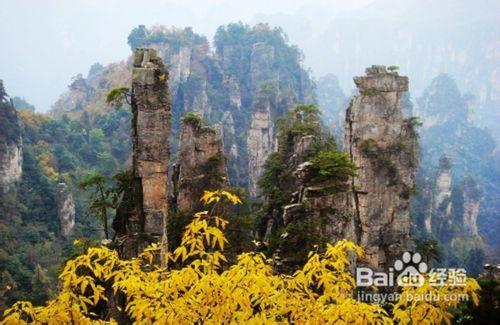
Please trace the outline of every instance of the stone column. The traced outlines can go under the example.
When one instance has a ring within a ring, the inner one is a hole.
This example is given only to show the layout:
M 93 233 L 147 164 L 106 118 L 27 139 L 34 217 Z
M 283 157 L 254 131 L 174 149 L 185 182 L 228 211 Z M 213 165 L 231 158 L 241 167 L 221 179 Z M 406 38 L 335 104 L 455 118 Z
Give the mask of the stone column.
M 386 70 L 385 66 L 374 66 L 366 69 L 366 76 L 355 77 L 354 81 L 360 93 L 353 98 L 347 111 L 344 146 L 354 163 L 359 167 L 358 176 L 352 180 L 353 196 L 352 204 L 357 212 L 360 244 L 366 251 L 367 263 L 374 268 L 384 269 L 392 265 L 396 258 L 400 258 L 402 253 L 409 248 L 410 217 L 409 212 L 410 198 L 418 165 L 418 136 L 415 129 L 415 120 L 405 117 L 402 111 L 404 96 L 408 89 L 408 78 Z
M 162 242 L 164 252 L 167 247 L 168 188 L 169 138 L 171 123 L 171 105 L 168 90 L 168 73 L 162 61 L 153 49 L 137 49 L 135 53 L 132 77 L 132 84 L 131 105 L 133 114 L 131 135 L 132 140 L 133 183 L 132 197 L 123 227 L 125 235 L 122 241 L 121 254 L 126 258 L 136 256 L 147 246 L 152 242 Z
M 224 153 L 224 146 L 219 126 L 216 125 L 212 127 L 204 126 L 202 121 L 198 123 L 195 122 L 183 121 L 180 132 L 179 151 L 176 167 L 177 175 L 173 177 L 173 181 L 175 189 L 176 210 L 180 212 L 192 212 L 200 210 L 202 207 L 200 200 L 204 190 L 215 190 L 224 189 L 229 186 L 227 171 L 226 157 Z

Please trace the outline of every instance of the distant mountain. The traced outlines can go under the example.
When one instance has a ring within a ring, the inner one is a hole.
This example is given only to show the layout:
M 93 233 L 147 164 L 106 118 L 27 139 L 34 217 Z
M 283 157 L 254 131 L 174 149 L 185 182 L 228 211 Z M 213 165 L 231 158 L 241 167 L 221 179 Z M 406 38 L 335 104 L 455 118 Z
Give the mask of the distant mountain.
M 182 29 L 161 27 L 148 28 L 140 26 L 132 31 L 128 39 L 132 49 L 139 47 L 151 47 L 156 49 L 169 69 L 169 84 L 173 105 L 173 135 L 172 148 L 175 155 L 177 143 L 176 137 L 181 116 L 190 111 L 201 114 L 208 122 L 221 124 L 229 165 L 229 174 L 232 184 L 255 187 L 261 166 L 274 145 L 273 125 L 276 119 L 296 103 L 315 103 L 314 85 L 302 63 L 302 52 L 297 48 L 288 44 L 284 32 L 279 28 L 271 28 L 267 25 L 261 24 L 252 27 L 239 23 L 220 27 L 216 32 L 213 50 L 206 37 L 195 33 L 189 28 Z M 76 76 L 69 88 L 54 105 L 52 115 L 60 117 L 81 118 L 82 114 L 107 114 L 111 109 L 105 105 L 105 93 L 114 87 L 130 87 L 129 61 L 103 67 L 98 65 L 92 67 L 87 77 Z M 254 112 L 265 112 L 267 121 L 255 122 L 262 117 Z M 257 172 L 248 176 L 247 167 Z M 270 137 L 261 137 L 262 132 L 268 132 Z M 249 132 L 254 127 L 255 133 Z M 264 128 L 261 123 L 268 125 Z
M 421 117 L 423 124 L 420 134 L 421 160 L 419 174 L 417 178 L 417 191 L 413 204 L 413 215 L 417 231 L 423 236 L 438 237 L 447 253 L 448 263 L 465 264 L 470 249 L 479 248 L 487 252 L 490 260 L 497 259 L 500 245 L 497 234 L 500 229 L 499 212 L 500 190 L 498 186 L 500 182 L 500 157 L 497 150 L 497 145 L 490 132 L 476 126 L 471 116 L 474 106 L 469 102 L 470 98 L 466 95 L 462 95 L 453 78 L 444 74 L 435 78 L 425 90 L 422 96 L 417 99 L 416 114 Z
M 337 76 L 341 87 L 348 93 L 354 87 L 352 76 L 363 72 L 364 67 L 374 64 L 397 65 L 401 67 L 400 73 L 410 77 L 410 92 L 415 96 L 419 96 L 430 82 L 441 73 L 446 73 L 454 77 L 460 89 L 465 93 L 470 93 L 475 99 L 478 105 L 474 115 L 477 125 L 489 128 L 495 139 L 500 140 L 500 132 L 496 126 L 500 118 L 500 46 L 498 39 L 500 33 L 500 2 L 492 0 L 471 1 L 457 0 L 446 1 L 416 0 L 405 1 L 391 0 L 376 0 L 361 9 L 338 13 L 331 13 L 330 8 L 305 5 L 303 10 L 291 15 L 260 15 L 257 19 L 282 26 L 289 34 L 290 39 L 301 46 L 307 55 L 306 64 L 311 67 L 318 77 L 331 72 Z

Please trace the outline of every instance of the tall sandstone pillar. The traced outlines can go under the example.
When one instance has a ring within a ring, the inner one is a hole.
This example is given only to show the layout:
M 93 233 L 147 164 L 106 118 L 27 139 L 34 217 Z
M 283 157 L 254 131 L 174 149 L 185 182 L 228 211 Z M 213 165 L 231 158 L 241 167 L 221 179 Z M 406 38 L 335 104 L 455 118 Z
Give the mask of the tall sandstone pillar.
M 118 231 L 118 236 L 123 235 L 121 239 L 121 253 L 123 257 L 128 258 L 135 256 L 151 243 L 161 241 L 166 248 L 168 205 L 168 177 L 169 151 L 168 144 L 171 120 L 171 105 L 168 92 L 168 73 L 162 61 L 153 49 L 137 49 L 135 53 L 132 77 L 132 84 L 131 105 L 133 114 L 131 135 L 132 139 L 133 185 L 129 198 L 133 197 L 127 207 L 126 203 L 117 214 L 124 210 L 125 219 L 122 223 L 121 230 L 122 234 Z
M 410 217 L 409 213 L 410 195 L 414 185 L 414 180 L 418 165 L 418 137 L 414 128 L 415 120 L 404 116 L 402 109 L 404 96 L 408 89 L 408 78 L 393 72 L 387 72 L 385 66 L 374 66 L 366 69 L 366 76 L 353 78 L 360 93 L 353 98 L 347 111 L 345 132 L 344 147 L 355 164 L 359 167 L 358 176 L 352 180 L 353 193 L 352 204 L 355 209 L 359 225 L 359 244 L 366 250 L 367 264 L 374 268 L 383 269 L 389 267 L 409 247 Z
M 204 190 L 215 190 L 224 189 L 229 186 L 227 171 L 227 167 L 223 141 L 220 134 L 220 130 L 218 126 L 211 127 L 202 125 L 203 121 L 192 121 L 184 120 L 181 126 L 178 158 L 174 170 L 173 181 L 175 201 L 175 209 L 179 212 L 188 212 L 201 211 L 202 205 L 200 199 Z

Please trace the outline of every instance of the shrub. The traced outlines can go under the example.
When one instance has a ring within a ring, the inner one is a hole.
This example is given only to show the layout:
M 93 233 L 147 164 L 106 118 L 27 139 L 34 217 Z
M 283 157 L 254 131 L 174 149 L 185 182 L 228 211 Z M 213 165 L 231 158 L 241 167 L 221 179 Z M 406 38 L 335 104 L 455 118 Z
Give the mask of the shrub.
M 356 176 L 356 166 L 345 153 L 335 150 L 328 150 L 326 151 L 321 151 L 311 158 L 312 170 L 311 182 L 328 182 L 334 187 L 346 181 L 350 177 Z
M 390 71 L 392 72 L 395 72 L 399 70 L 399 66 L 393 65 L 390 66 L 386 69 Z
M 360 302 L 354 299 L 355 281 L 349 269 L 350 257 L 363 255 L 363 249 L 344 239 L 334 244 L 327 244 L 323 252 L 311 251 L 304 266 L 291 276 L 275 274 L 271 265 L 273 261 L 261 253 L 251 252 L 240 254 L 236 263 L 230 266 L 223 266 L 226 261 L 223 251 L 227 241 L 223 232 L 229 222 L 222 217 L 201 212 L 195 214 L 193 220 L 186 228 L 179 247 L 167 255 L 171 266 L 162 269 L 152 262 L 161 249 L 154 244 L 144 250 L 138 258 L 130 260 L 121 260 L 116 252 L 105 247 L 88 249 L 87 253 L 67 262 L 60 276 L 61 288 L 59 295 L 42 307 L 34 307 L 28 302 L 18 302 L 5 312 L 3 321 L 8 324 L 28 323 L 101 323 L 109 320 L 109 315 L 116 315 L 137 323 L 310 323 L 351 323 L 402 324 L 426 322 L 439 324 L 445 322 L 450 323 L 452 316 L 448 309 L 457 307 L 459 300 L 423 300 L 401 299 L 394 304 L 389 314 L 380 304 Z M 468 278 L 465 286 L 432 287 L 426 282 L 422 287 L 404 287 L 402 295 L 422 296 L 429 294 L 435 296 L 469 294 L 476 305 L 478 300 L 477 293 L 479 286 L 475 280 Z M 205 192 L 202 201 L 208 204 L 228 200 L 234 204 L 241 203 L 238 197 L 227 191 Z M 121 299 L 109 299 L 114 295 L 121 295 Z
M 417 129 L 417 127 L 420 127 L 424 125 L 418 117 L 411 117 L 404 120 L 404 125 L 408 131 L 411 137 L 412 136 L 414 138 L 418 138 L 419 136 Z
M 188 112 L 181 119 L 184 124 L 191 125 L 196 128 L 198 128 L 202 126 L 203 120 L 202 116 L 194 112 Z

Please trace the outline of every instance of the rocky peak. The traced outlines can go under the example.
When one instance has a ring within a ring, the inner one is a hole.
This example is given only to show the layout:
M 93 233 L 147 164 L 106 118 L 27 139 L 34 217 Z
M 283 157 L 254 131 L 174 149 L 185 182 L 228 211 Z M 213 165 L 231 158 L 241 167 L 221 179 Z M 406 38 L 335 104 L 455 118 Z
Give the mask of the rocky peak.
M 196 33 L 190 28 L 169 28 L 162 26 L 147 27 L 142 25 L 132 30 L 128 39 L 131 49 L 145 47 L 154 48 L 169 70 L 169 86 L 172 103 L 172 139 L 179 137 L 181 117 L 188 112 L 195 112 L 203 116 L 208 124 L 220 123 L 222 125 L 225 150 L 228 154 L 228 172 L 233 184 L 246 187 L 250 183 L 256 183 L 259 174 L 249 175 L 246 169 L 250 159 L 261 161 L 261 152 L 250 152 L 246 145 L 254 111 L 268 108 L 264 105 L 256 105 L 257 100 L 262 94 L 262 86 L 273 84 L 273 105 L 269 107 L 271 125 L 281 115 L 285 113 L 297 103 L 314 103 L 314 86 L 309 74 L 302 66 L 300 50 L 289 44 L 283 31 L 278 28 L 272 28 L 264 24 L 250 26 L 239 23 L 219 27 L 213 40 L 215 51 L 211 51 L 210 44 L 206 37 Z M 59 117 L 63 115 L 79 120 L 89 121 L 91 129 L 99 118 L 95 116 L 112 114 L 105 104 L 105 97 L 111 88 L 130 87 L 130 75 L 129 70 L 133 64 L 133 57 L 126 61 L 112 64 L 105 67 L 95 66 L 86 78 L 73 87 L 59 99 L 52 110 L 53 114 Z M 171 153 L 176 155 L 178 142 L 170 142 Z M 257 147 L 268 147 L 268 143 L 260 144 Z M 120 134 L 124 139 L 126 134 Z M 82 91 L 85 87 L 89 91 Z
M 452 77 L 446 74 L 441 74 L 432 80 L 430 86 L 425 89 L 422 96 L 417 101 L 419 105 L 419 116 L 421 116 L 425 126 L 431 126 L 443 124 L 451 121 L 452 122 L 461 124 L 466 123 L 468 118 L 470 109 L 467 105 L 468 98 L 461 95 L 456 83 Z
M 399 76 L 397 72 L 388 72 L 385 66 L 372 65 L 374 66 L 365 69 L 366 76 L 359 76 L 353 78 L 355 84 L 360 92 L 404 92 L 408 91 L 408 78 L 405 76 Z
M 224 152 L 224 147 L 219 126 L 217 125 L 212 127 L 204 126 L 201 116 L 189 112 L 183 119 L 180 132 L 179 151 L 176 165 L 174 167 L 173 183 L 176 206 L 176 210 L 182 212 L 190 212 L 195 211 L 200 208 L 200 198 L 205 190 L 214 190 L 228 187 L 229 183 L 227 173 L 226 158 Z
M 357 242 L 356 225 L 356 217 L 349 198 L 352 194 L 349 185 L 350 175 L 354 175 L 355 167 L 344 153 L 337 150 L 334 140 L 322 131 L 318 109 L 312 105 L 297 105 L 281 119 L 277 127 L 277 136 L 278 142 L 277 151 L 272 153 L 265 163 L 258 183 L 259 189 L 266 200 L 265 215 L 260 221 L 259 231 L 263 241 L 269 245 L 270 249 L 281 257 L 284 271 L 291 271 L 307 259 L 307 254 L 314 246 L 338 241 L 344 238 Z
M 291 197 L 290 203 L 282 207 L 282 215 L 281 220 L 276 220 L 276 216 L 268 220 L 267 232 L 264 239 L 268 241 L 272 232 L 276 233 L 279 229 L 278 225 L 282 224 L 281 233 L 278 233 L 282 239 L 280 254 L 283 259 L 285 270 L 289 269 L 293 270 L 294 265 L 302 263 L 305 256 L 303 254 L 312 249 L 314 244 L 331 243 L 344 239 L 348 239 L 357 242 L 356 225 L 356 218 L 353 207 L 349 204 L 351 193 L 347 182 L 349 177 L 335 182 L 334 190 L 330 180 L 314 180 L 317 169 L 310 154 L 315 153 L 315 147 L 321 147 L 324 140 L 314 135 L 306 135 L 297 139 L 293 145 L 293 150 L 287 160 L 287 169 L 291 171 L 292 179 L 288 186 L 296 190 Z
M 360 93 L 352 99 L 347 112 L 345 130 L 344 148 L 358 168 L 358 176 L 352 179 L 353 192 L 352 203 L 359 221 L 359 243 L 366 251 L 368 264 L 376 268 L 384 268 L 409 247 L 410 218 L 409 213 L 410 194 L 414 186 L 414 180 L 418 163 L 418 146 L 416 130 L 412 119 L 405 119 L 403 112 L 403 103 L 408 86 L 408 78 L 386 70 L 385 66 L 374 66 L 366 69 L 366 75 L 353 78 Z
M 131 202 L 122 202 L 128 209 L 118 209 L 125 212 L 121 215 L 117 214 L 117 218 L 128 218 L 119 222 L 113 223 L 121 226 L 117 230 L 117 240 L 122 255 L 127 258 L 135 256 L 151 242 L 158 242 L 162 236 L 162 242 L 166 247 L 166 231 L 168 211 L 168 176 L 169 152 L 168 141 L 170 132 L 171 106 L 168 91 L 168 73 L 162 61 L 153 49 L 137 49 L 134 56 L 132 76 L 132 96 L 131 103 L 133 116 L 131 137 L 132 137 L 133 184 L 134 190 L 130 192 L 135 194 Z
M 276 119 L 287 112 L 298 103 L 314 103 L 315 99 L 312 82 L 308 74 L 301 65 L 301 53 L 287 44 L 285 35 L 280 29 L 272 28 L 265 24 L 261 24 L 251 27 L 240 23 L 220 27 L 215 36 L 216 55 L 224 73 L 229 79 L 228 85 L 230 97 L 229 101 L 236 127 L 246 131 L 246 139 L 240 139 L 237 133 L 237 157 L 234 166 L 248 166 L 250 173 L 239 173 L 244 176 L 238 178 L 239 183 L 248 183 L 249 192 L 254 198 L 257 194 L 257 181 L 261 174 L 263 164 L 276 147 L 274 130 Z M 238 169 L 233 167 L 230 175 L 238 174 Z M 225 143 L 233 149 L 229 139 L 225 138 Z M 233 155 L 229 157 L 232 166 L 232 159 Z
M 270 44 L 263 42 L 258 42 L 253 44 L 252 49 L 250 56 L 250 78 L 251 86 L 255 91 L 259 87 L 261 83 L 265 81 L 277 79 L 273 66 L 275 59 L 275 51 L 274 47 Z

